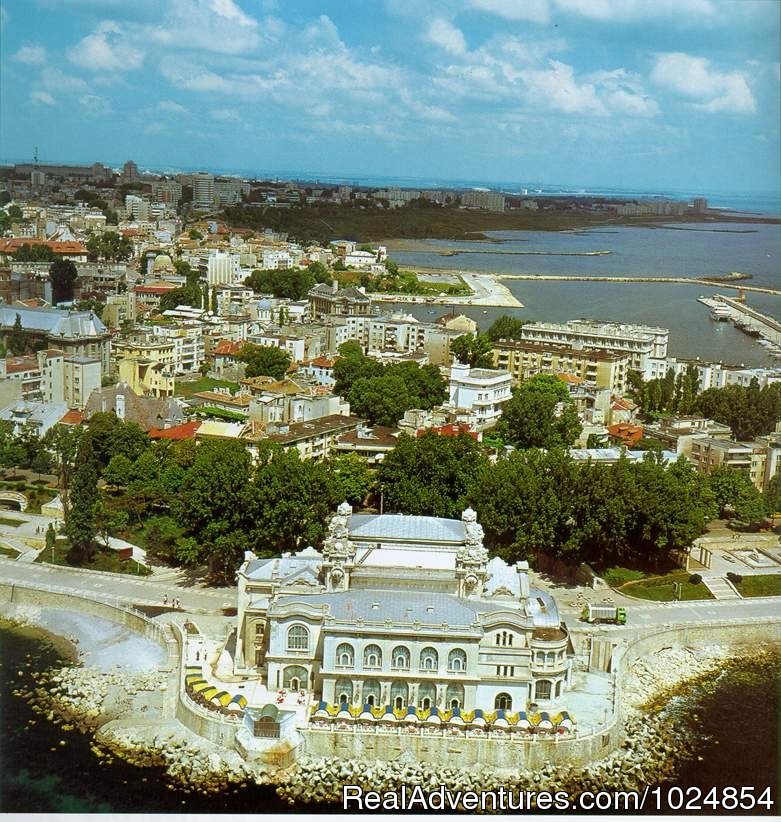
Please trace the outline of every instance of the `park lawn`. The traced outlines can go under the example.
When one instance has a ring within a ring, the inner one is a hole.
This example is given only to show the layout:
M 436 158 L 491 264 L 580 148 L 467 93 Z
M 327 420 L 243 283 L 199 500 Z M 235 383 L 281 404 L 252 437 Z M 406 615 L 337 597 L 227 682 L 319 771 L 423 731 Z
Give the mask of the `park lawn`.
M 611 588 L 619 588 L 623 585 L 629 582 L 638 581 L 645 578 L 649 575 L 644 571 L 617 566 L 605 570 L 600 575 L 607 583 Z
M 214 379 L 209 377 L 202 377 L 194 381 L 182 381 L 176 380 L 175 385 L 175 395 L 182 396 L 187 399 L 191 398 L 195 393 L 213 390 L 217 388 L 225 388 L 233 392 L 239 389 L 239 384 L 227 381 Z
M 44 548 L 36 557 L 35 562 L 74 567 L 140 576 L 149 576 L 152 570 L 136 563 L 133 559 L 121 559 L 116 552 L 105 549 L 98 549 L 91 562 L 80 566 L 72 566 L 67 560 L 69 545 L 62 541 L 58 541 L 53 550 Z
M 18 520 L 10 517 L 0 516 L 0 524 L 3 525 L 16 528 L 23 524 L 23 520 Z
M 677 582 L 682 583 L 681 600 L 700 600 L 713 598 L 712 594 L 703 582 L 693 585 L 688 580 L 692 574 L 682 570 L 669 573 L 662 576 L 650 577 L 640 580 L 627 582 L 616 590 L 621 593 L 640 598 L 654 601 L 665 602 L 675 601 L 676 597 L 673 583 Z
M 750 575 L 744 576 L 741 582 L 735 585 L 741 596 L 746 597 L 781 596 L 781 575 Z
M 12 559 L 16 559 L 20 554 L 20 553 L 12 549 L 0 546 L 0 555 L 7 556 Z

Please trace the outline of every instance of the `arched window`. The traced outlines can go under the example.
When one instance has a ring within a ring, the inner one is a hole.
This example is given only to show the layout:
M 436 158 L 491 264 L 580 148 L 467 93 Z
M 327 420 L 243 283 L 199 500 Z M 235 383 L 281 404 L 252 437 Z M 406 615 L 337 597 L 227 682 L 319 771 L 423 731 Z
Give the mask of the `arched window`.
M 556 659 L 556 654 L 553 652 L 548 652 L 546 656 L 546 665 L 551 666 L 555 665 Z
M 348 643 L 342 643 L 337 646 L 335 655 L 336 661 L 336 665 L 339 667 L 353 667 L 354 663 L 354 648 Z
M 260 622 L 255 623 L 255 635 L 258 636 L 262 636 L 264 632 L 264 623 Z
M 544 665 L 545 659 L 545 653 L 539 650 L 536 654 L 536 660 L 537 664 L 542 665 Z
M 396 646 L 392 652 L 391 663 L 393 668 L 397 669 L 408 670 L 410 667 L 410 650 L 405 646 Z
M 284 688 L 296 691 L 307 687 L 308 678 L 307 669 L 301 666 L 287 666 L 283 672 L 282 686 Z
M 382 668 L 382 652 L 379 646 L 373 644 L 368 646 L 364 649 L 363 658 L 363 664 L 365 668 L 374 669 Z
M 380 705 L 381 695 L 381 688 L 380 683 L 376 680 L 366 680 L 363 684 L 363 702 L 373 707 Z
M 555 695 L 557 698 L 561 696 L 562 686 L 563 682 L 560 680 L 556 682 Z
M 424 682 L 420 684 L 418 691 L 418 698 L 420 706 L 423 710 L 429 709 L 436 703 L 436 688 L 434 684 L 430 682 Z
M 402 709 L 408 705 L 409 699 L 409 689 L 407 683 L 403 682 L 394 682 L 391 686 L 390 696 L 392 704 L 395 709 Z
M 353 693 L 353 685 L 351 681 L 346 679 L 338 679 L 335 684 L 335 692 L 337 696 L 337 704 L 342 705 L 346 704 L 348 705 L 352 703 Z
M 505 630 L 501 632 L 496 634 L 496 645 L 503 646 L 513 646 L 513 634 Z
M 448 670 L 452 672 L 463 672 L 466 668 L 466 653 L 461 649 L 454 649 L 449 653 L 448 660 Z
M 446 693 L 446 704 L 450 709 L 457 708 L 462 708 L 464 705 L 464 687 L 461 685 L 456 683 L 452 683 L 448 685 Z
M 552 683 L 548 680 L 540 680 L 536 682 L 535 693 L 535 698 L 539 700 L 547 700 L 551 698 Z
M 309 631 L 304 625 L 295 625 L 289 628 L 287 635 L 287 650 L 294 651 L 308 650 L 309 646 Z
M 512 698 L 509 694 L 505 693 L 499 693 L 495 698 L 495 709 L 512 710 Z
M 430 647 L 424 647 L 420 654 L 420 669 L 427 671 L 434 671 L 438 669 L 438 654 L 435 648 L 429 646 Z

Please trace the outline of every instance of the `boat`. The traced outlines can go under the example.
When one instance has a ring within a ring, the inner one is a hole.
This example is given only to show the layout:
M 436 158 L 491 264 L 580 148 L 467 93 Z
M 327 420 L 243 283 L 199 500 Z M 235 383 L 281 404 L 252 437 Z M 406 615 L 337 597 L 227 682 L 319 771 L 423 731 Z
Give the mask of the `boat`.
M 716 305 L 711 308 L 710 316 L 712 320 L 720 322 L 728 322 L 731 317 L 731 310 L 726 306 L 720 306 Z

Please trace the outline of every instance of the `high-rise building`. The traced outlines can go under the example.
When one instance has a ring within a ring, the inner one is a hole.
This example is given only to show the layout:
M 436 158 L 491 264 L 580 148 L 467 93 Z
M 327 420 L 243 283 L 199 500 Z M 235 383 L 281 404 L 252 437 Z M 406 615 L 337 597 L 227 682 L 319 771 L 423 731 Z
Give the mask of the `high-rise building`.
M 124 164 L 121 176 L 123 183 L 130 183 L 138 181 L 139 177 L 137 164 L 131 160 L 129 160 Z
M 707 199 L 702 197 L 698 197 L 693 199 L 693 208 L 694 212 L 699 214 L 707 211 L 708 206 Z
M 214 175 L 204 172 L 200 172 L 192 174 L 193 196 L 193 208 L 197 210 L 210 210 L 214 208 L 215 192 L 215 184 Z

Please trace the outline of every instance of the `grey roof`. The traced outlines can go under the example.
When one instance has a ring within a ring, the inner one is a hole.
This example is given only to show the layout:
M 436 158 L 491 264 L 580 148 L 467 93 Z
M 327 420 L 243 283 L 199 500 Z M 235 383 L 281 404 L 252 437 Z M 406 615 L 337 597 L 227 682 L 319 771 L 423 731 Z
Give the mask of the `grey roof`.
M 466 601 L 460 600 L 455 596 L 429 592 L 409 592 L 394 590 L 365 589 L 343 592 L 312 595 L 303 598 L 293 595 L 280 596 L 276 601 L 279 605 L 302 601 L 312 605 L 327 604 L 331 615 L 338 620 L 353 622 L 357 617 L 369 622 L 383 622 L 388 619 L 398 623 L 419 623 L 423 625 L 441 626 L 444 622 L 451 626 L 469 627 L 476 623 L 476 614 Z
M 79 339 L 87 337 L 100 337 L 108 334 L 106 327 L 94 313 L 89 311 L 76 312 L 42 308 L 38 309 L 12 306 L 0 306 L 0 325 L 4 328 L 12 328 L 18 313 L 23 329 L 63 339 Z
M 245 572 L 249 579 L 258 580 L 274 580 L 281 583 L 291 580 L 305 572 L 316 574 L 322 561 L 322 555 L 313 549 L 307 549 L 292 556 L 286 556 L 274 558 L 250 560 Z
M 350 538 L 359 542 L 372 541 L 376 542 L 393 541 L 462 544 L 464 543 L 464 523 L 460 520 L 431 517 L 394 514 L 375 515 L 369 514 L 354 514 L 349 518 L 348 529 Z

